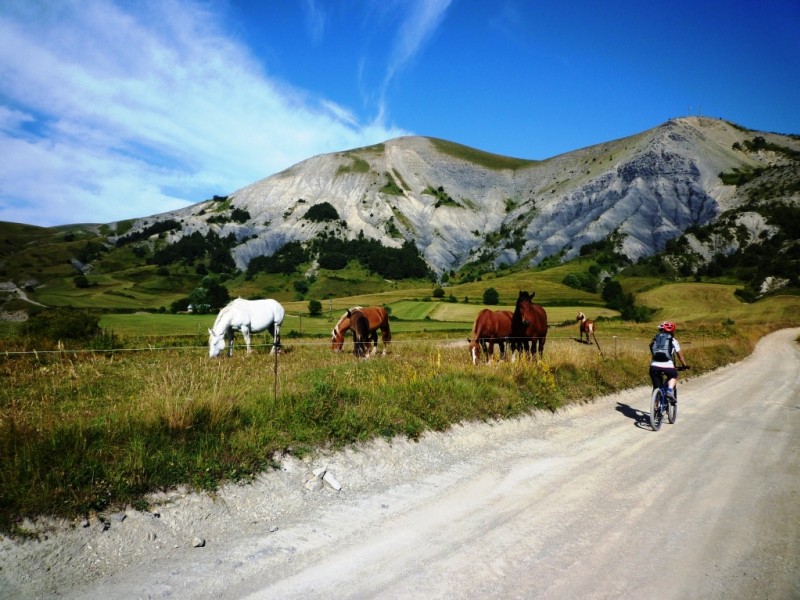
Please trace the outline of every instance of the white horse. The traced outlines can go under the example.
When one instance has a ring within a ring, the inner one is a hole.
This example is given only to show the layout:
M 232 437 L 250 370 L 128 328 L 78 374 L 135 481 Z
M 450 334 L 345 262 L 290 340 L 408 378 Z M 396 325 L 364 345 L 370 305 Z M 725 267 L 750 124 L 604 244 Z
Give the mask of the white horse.
M 285 311 L 281 304 L 272 299 L 248 300 L 239 298 L 232 301 L 220 311 L 215 321 L 213 328 L 209 329 L 209 357 L 217 357 L 224 349 L 227 341 L 229 347 L 228 356 L 232 356 L 233 348 L 234 330 L 239 330 L 244 338 L 247 348 L 247 353 L 251 353 L 250 334 L 268 330 L 273 336 L 273 353 L 280 344 L 280 327 L 285 316 Z

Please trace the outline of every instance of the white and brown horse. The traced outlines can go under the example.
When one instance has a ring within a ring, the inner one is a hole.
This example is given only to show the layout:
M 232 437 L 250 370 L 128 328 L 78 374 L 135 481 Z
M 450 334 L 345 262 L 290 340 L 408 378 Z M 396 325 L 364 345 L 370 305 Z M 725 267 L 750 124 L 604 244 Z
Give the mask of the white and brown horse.
M 596 327 L 595 322 L 587 318 L 586 317 L 583 312 L 579 312 L 576 318 L 579 323 L 579 333 L 580 337 L 578 341 L 582 343 L 591 344 L 592 338 L 601 356 L 604 356 L 598 340 L 596 336 Z M 586 341 L 584 342 L 583 337 L 585 333 Z
M 585 334 L 586 338 L 585 344 L 591 344 L 591 339 L 595 333 L 595 325 L 594 321 L 588 319 L 583 312 L 579 312 L 576 318 L 579 322 L 579 341 L 583 342 L 583 337 Z
M 343 347 L 346 332 L 353 327 L 353 313 L 358 310 L 359 320 L 361 315 L 366 318 L 368 334 L 365 339 L 357 340 L 361 345 L 354 349 L 359 352 L 368 351 L 369 347 L 365 348 L 364 344 L 372 344 L 372 354 L 377 352 L 378 345 L 377 340 L 377 330 L 380 329 L 383 343 L 383 354 L 386 354 L 391 340 L 391 332 L 389 324 L 389 313 L 384 307 L 376 306 L 369 307 L 355 307 L 347 311 L 339 320 L 332 331 L 332 351 L 341 352 Z M 355 339 L 357 332 L 353 329 Z

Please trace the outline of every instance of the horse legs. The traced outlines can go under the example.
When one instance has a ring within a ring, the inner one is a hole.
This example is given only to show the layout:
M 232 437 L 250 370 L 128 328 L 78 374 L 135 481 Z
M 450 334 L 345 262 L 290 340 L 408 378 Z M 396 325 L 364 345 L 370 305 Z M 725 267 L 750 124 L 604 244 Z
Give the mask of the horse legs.
M 250 331 L 248 327 L 242 326 L 240 330 L 245 341 L 247 354 L 251 354 L 251 346 Z
M 280 345 L 280 325 L 274 323 L 272 328 L 273 338 L 273 347 L 270 354 L 274 354 L 277 351 L 279 351 Z
M 391 340 L 391 333 L 389 328 L 387 324 L 387 326 L 381 329 L 382 334 L 383 350 L 382 355 L 386 355 L 388 351 L 388 345 Z
M 378 348 L 378 337 L 377 330 L 376 330 L 371 333 L 370 339 L 372 344 L 372 348 L 370 352 L 371 356 L 377 354 Z
M 234 334 L 233 330 L 230 326 L 225 332 L 225 339 L 227 343 L 228 347 L 228 356 L 231 357 L 233 352 Z
M 488 362 L 490 360 L 491 352 L 493 352 L 493 345 L 490 345 L 485 338 L 480 338 L 479 342 L 484 355 L 484 362 Z
M 280 347 L 280 325 L 274 322 L 267 328 L 269 332 L 273 337 L 273 345 L 270 351 L 271 355 L 278 351 Z

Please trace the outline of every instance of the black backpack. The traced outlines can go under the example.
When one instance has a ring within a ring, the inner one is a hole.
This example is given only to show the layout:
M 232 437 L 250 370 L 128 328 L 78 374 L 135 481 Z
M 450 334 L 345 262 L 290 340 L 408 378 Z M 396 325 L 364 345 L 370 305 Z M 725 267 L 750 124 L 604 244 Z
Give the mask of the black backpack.
M 673 345 L 672 344 L 672 338 L 670 334 L 663 332 L 659 332 L 653 339 L 650 346 L 652 356 L 655 361 L 663 362 L 672 360 Z

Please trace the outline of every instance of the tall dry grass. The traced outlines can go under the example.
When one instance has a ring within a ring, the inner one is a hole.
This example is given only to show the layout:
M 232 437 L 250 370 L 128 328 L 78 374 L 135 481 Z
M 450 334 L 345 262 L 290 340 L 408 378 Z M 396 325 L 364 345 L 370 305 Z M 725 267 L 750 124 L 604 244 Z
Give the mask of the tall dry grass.
M 499 361 L 473 366 L 461 337 L 445 342 L 433 335 L 394 344 L 388 356 L 357 361 L 350 353 L 334 354 L 320 340 L 289 340 L 278 360 L 277 389 L 273 361 L 264 348 L 249 356 L 238 350 L 231 359 L 210 360 L 205 350 L 194 348 L 113 354 L 59 354 L 0 358 L 0 531 L 15 532 L 22 516 L 51 515 L 70 517 L 105 510 L 124 502 L 143 507 L 145 493 L 183 483 L 198 489 L 213 489 L 223 481 L 246 479 L 271 466 L 276 453 L 289 452 L 301 455 L 319 447 L 337 447 L 380 436 L 419 436 L 429 430 L 444 430 L 457 422 L 511 417 L 535 410 L 556 410 L 564 404 L 647 383 L 648 350 L 644 331 L 631 326 L 629 343 L 611 344 L 611 337 L 602 338 L 603 357 L 594 345 L 579 344 L 571 338 L 573 329 L 553 330 L 542 361 Z M 740 327 L 710 323 L 702 331 L 703 340 L 684 347 L 687 358 L 697 373 L 745 356 L 771 325 Z

